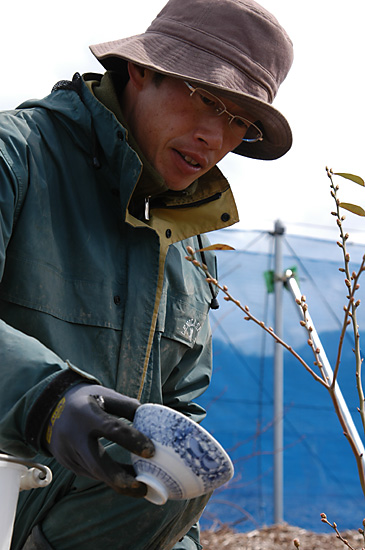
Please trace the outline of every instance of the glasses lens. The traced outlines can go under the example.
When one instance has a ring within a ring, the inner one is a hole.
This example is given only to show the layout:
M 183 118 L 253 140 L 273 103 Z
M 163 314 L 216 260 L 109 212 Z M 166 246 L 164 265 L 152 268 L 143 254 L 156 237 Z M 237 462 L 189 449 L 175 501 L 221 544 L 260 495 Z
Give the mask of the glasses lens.
M 263 139 L 262 133 L 260 129 L 256 125 L 245 119 L 241 117 L 236 116 L 231 119 L 230 123 L 230 127 L 237 137 L 246 142 L 256 142 Z
M 200 88 L 196 88 L 191 96 L 194 100 L 196 105 L 199 109 L 199 110 L 203 110 L 209 112 L 214 115 L 219 115 L 225 111 L 225 105 L 221 102 L 219 98 Z
M 255 142 L 263 139 L 262 131 L 254 124 L 242 117 L 232 115 L 227 110 L 225 105 L 218 97 L 203 89 L 194 87 L 185 81 L 184 83 L 190 91 L 190 96 L 194 102 L 197 109 L 204 111 L 212 115 L 217 116 L 227 113 L 229 119 L 229 124 L 231 129 L 238 138 L 246 142 Z

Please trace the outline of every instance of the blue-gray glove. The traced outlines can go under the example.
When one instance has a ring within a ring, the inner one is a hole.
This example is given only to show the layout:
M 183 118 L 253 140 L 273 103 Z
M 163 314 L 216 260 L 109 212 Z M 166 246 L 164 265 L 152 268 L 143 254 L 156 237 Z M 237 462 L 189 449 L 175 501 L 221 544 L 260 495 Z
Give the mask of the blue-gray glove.
M 135 480 L 133 467 L 115 462 L 108 454 L 99 439 L 104 438 L 116 443 L 131 452 L 147 458 L 154 455 L 154 446 L 151 440 L 122 419 L 133 420 L 136 409 L 141 405 L 136 399 L 130 398 L 105 387 L 94 384 L 81 383 L 68 390 L 60 401 L 50 417 L 45 434 L 46 447 L 58 462 L 76 474 L 103 481 L 119 493 L 135 497 L 144 497 L 147 490 L 146 485 Z

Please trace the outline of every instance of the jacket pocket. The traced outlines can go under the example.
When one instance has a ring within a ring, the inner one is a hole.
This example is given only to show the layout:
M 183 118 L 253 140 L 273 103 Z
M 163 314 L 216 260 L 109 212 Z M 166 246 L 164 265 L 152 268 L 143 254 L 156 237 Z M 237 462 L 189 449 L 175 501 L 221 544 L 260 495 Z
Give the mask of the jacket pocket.
M 163 337 L 182 343 L 191 348 L 193 347 L 200 331 L 205 322 L 209 308 L 203 304 L 198 303 L 192 300 L 190 296 L 182 297 L 170 296 L 164 292 L 161 301 L 158 316 L 157 327 L 157 331 L 161 332 Z
M 108 281 L 100 281 L 82 280 L 69 277 L 53 266 L 23 257 L 8 256 L 4 276 L 0 286 L 0 298 L 5 301 L 47 314 L 67 322 L 109 328 L 120 329 L 122 324 L 122 317 L 121 308 L 116 307 L 115 296 L 119 296 L 118 290 Z

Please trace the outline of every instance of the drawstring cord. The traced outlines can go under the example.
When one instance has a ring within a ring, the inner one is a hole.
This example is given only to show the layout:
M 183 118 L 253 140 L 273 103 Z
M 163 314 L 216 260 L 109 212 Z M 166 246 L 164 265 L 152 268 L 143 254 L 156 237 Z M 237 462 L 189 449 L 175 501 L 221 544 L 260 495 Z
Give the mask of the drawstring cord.
M 217 298 L 214 293 L 213 284 L 210 282 L 208 282 L 212 298 L 210 305 L 211 309 L 215 310 L 219 308 L 219 303 Z M 202 259 L 203 264 L 207 265 L 205 257 L 205 254 L 203 250 L 200 250 L 200 254 Z M 199 248 L 201 249 L 203 248 L 201 236 L 202 235 L 198 234 L 197 237 L 199 245 Z

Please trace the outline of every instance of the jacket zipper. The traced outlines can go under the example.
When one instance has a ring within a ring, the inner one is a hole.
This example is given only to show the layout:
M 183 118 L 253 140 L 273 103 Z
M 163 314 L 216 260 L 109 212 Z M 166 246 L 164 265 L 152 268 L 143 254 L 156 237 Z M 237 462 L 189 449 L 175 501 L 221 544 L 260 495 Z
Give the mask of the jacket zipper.
M 163 203 L 159 205 L 153 205 L 154 208 L 163 207 L 169 209 L 192 208 L 200 206 L 204 204 L 217 200 L 222 197 L 222 192 L 217 192 L 217 193 L 207 198 L 196 201 L 192 203 L 176 205 L 167 205 Z M 145 198 L 145 217 L 147 212 L 149 216 L 150 206 L 150 196 Z M 146 205 L 148 206 L 146 211 Z M 145 218 L 148 219 L 150 218 Z

